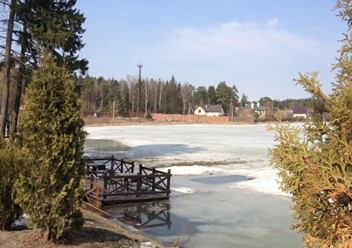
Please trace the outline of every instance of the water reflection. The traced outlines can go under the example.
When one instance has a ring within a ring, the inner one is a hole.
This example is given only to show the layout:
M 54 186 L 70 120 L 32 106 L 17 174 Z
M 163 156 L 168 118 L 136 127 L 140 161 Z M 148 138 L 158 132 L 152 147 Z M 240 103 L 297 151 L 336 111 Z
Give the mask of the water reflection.
M 86 139 L 85 142 L 85 148 L 86 152 L 89 151 L 107 152 L 124 151 L 128 151 L 130 148 L 127 146 L 115 140 L 105 139 Z
M 103 209 L 108 212 L 113 216 L 119 220 L 136 228 L 141 229 L 161 227 L 165 227 L 166 230 L 170 230 L 172 225 L 170 210 L 171 208 L 169 201 L 156 201 L 152 202 L 148 202 L 128 204 L 121 204 L 117 206 L 108 206 Z

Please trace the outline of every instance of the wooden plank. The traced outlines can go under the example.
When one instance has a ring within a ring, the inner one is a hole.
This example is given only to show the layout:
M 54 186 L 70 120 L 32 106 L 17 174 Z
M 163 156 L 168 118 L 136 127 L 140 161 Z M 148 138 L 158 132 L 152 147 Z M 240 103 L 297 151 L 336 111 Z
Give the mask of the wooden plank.
M 84 201 L 82 201 L 82 202 L 84 206 L 84 207 L 97 212 L 102 216 L 106 218 L 108 218 L 113 217 L 110 214 L 102 210 L 101 209 L 96 207 L 89 203 Z
M 136 198 L 134 197 L 129 198 L 127 197 L 115 198 L 111 198 L 103 199 L 102 202 L 104 204 L 110 204 L 125 203 L 142 202 L 147 201 L 151 201 L 164 200 L 169 199 L 169 197 L 164 195 L 157 196 L 153 195 L 155 196 L 147 197 L 145 196 Z

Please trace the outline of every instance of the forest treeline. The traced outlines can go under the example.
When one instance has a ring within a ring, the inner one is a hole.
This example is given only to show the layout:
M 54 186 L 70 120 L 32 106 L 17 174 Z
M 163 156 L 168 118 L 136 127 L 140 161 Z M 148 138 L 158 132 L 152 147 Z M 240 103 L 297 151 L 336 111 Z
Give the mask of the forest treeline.
M 278 100 L 272 100 L 269 96 L 264 96 L 256 101 L 249 101 L 248 95 L 242 94 L 240 98 L 236 85 L 228 85 L 224 80 L 215 86 L 202 86 L 196 87 L 189 83 L 182 83 L 177 81 L 173 75 L 169 80 L 141 79 L 131 76 L 119 80 L 113 79 L 106 79 L 103 77 L 96 77 L 86 76 L 75 78 L 79 86 L 82 102 L 82 111 L 84 115 L 102 112 L 118 115 L 145 114 L 152 113 L 175 114 L 192 114 L 196 107 L 208 104 L 221 104 L 226 114 L 230 115 L 233 109 L 239 109 L 249 107 L 252 102 L 259 103 L 259 106 L 270 106 L 277 110 L 292 109 L 296 106 L 309 106 L 315 101 L 311 98 Z

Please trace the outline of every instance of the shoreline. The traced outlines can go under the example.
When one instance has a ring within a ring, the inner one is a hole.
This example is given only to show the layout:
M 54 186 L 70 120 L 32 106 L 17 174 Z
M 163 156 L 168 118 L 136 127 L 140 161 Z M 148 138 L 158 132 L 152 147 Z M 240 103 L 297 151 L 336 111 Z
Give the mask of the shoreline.
M 148 236 L 143 234 L 139 231 L 135 229 L 131 226 L 116 219 L 107 218 L 102 216 L 94 211 L 87 209 L 83 208 L 82 212 L 83 212 L 85 216 L 94 218 L 97 222 L 98 227 L 101 226 L 106 227 L 110 229 L 120 235 L 124 235 L 125 236 L 131 240 L 136 241 L 139 243 L 139 247 L 148 248 L 165 248 L 166 246 L 158 241 Z
M 11 231 L 0 231 L 0 248 L 14 247 L 23 248 L 103 248 L 122 248 L 126 247 L 137 248 L 165 248 L 166 246 L 160 242 L 152 238 L 142 234 L 117 220 L 108 219 L 93 211 L 87 209 L 82 206 L 81 210 L 84 218 L 84 224 L 81 229 L 74 232 L 69 239 L 56 242 L 48 241 L 41 229 L 28 229 L 24 226 L 19 226 Z
M 83 117 L 84 122 L 84 126 L 88 127 L 111 126 L 126 126 L 139 125 L 164 126 L 171 125 L 169 126 L 176 125 L 206 125 L 229 126 L 241 126 L 245 125 L 254 126 L 256 125 L 265 126 L 276 124 L 279 122 L 256 122 L 252 123 L 240 122 L 218 123 L 196 122 L 174 121 L 162 120 L 164 121 L 156 120 L 149 120 L 144 118 L 134 117 L 129 118 L 119 117 L 114 119 L 107 117 Z M 300 123 L 298 122 L 290 122 L 293 123 Z
M 149 120 L 144 118 L 138 117 L 131 117 L 127 118 L 121 117 L 116 117 L 115 119 L 108 117 L 83 117 L 84 122 L 84 126 L 94 127 L 99 126 L 119 126 L 142 125 L 156 125 L 154 126 L 162 125 L 160 126 L 167 125 L 219 125 L 223 126 L 240 125 L 256 125 L 257 123 L 234 122 L 222 123 L 216 123 L 198 122 L 178 121 L 174 121 L 162 120 L 164 121 L 156 120 Z M 264 123 L 262 124 L 267 124 L 270 122 Z

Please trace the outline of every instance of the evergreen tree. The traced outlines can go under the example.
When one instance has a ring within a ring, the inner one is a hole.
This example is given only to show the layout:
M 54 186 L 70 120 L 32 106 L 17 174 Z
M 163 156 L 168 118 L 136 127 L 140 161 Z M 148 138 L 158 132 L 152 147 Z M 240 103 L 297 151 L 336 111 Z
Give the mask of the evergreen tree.
M 242 107 L 246 107 L 250 102 L 248 100 L 248 96 L 247 96 L 244 94 L 243 93 L 240 101 L 240 106 Z
M 82 158 L 84 139 L 83 122 L 80 116 L 80 106 L 79 97 L 75 90 L 74 82 L 65 68 L 57 65 L 52 55 L 48 55 L 43 58 L 42 65 L 33 73 L 33 79 L 25 95 L 26 103 L 23 113 L 22 124 L 19 131 L 20 139 L 23 149 L 31 155 L 28 159 L 28 163 L 22 174 L 16 187 L 18 188 L 17 195 L 18 202 L 23 209 L 30 217 L 31 226 L 43 229 L 47 234 L 48 240 L 56 240 L 61 238 L 65 233 L 82 225 L 82 217 L 79 209 L 84 190 L 84 162 Z
M 200 106 L 204 105 L 207 101 L 207 91 L 205 86 L 200 86 L 194 91 L 193 96 L 194 105 L 196 106 Z
M 17 179 L 19 174 L 20 168 L 25 162 L 25 158 L 24 154 L 22 154 L 20 149 L 16 149 L 13 145 L 6 145 L 4 141 L 0 139 L 0 230 L 8 230 L 13 222 L 21 215 L 22 211 L 18 204 L 15 203 L 15 194 L 13 186 Z
M 75 72 L 79 71 L 83 74 L 87 69 L 88 61 L 85 59 L 79 59 L 77 53 L 83 48 L 82 35 L 85 31 L 82 26 L 85 19 L 83 15 L 75 8 L 76 0 L 63 0 L 59 1 L 49 0 L 0 0 L 1 6 L 4 10 L 9 11 L 8 20 L 4 21 L 7 32 L 2 36 L 6 36 L 6 44 L 4 56 L 5 68 L 5 75 L 0 82 L 4 88 L 1 99 L 0 118 L 0 137 L 4 137 L 5 133 L 5 126 L 10 127 L 11 142 L 13 140 L 13 136 L 17 130 L 17 122 L 19 113 L 21 98 L 25 86 L 30 80 L 32 70 L 38 66 L 38 59 L 44 50 L 48 50 L 57 57 L 57 62 L 65 65 L 69 72 Z M 15 69 L 19 71 L 16 82 L 10 84 L 10 72 Z M 16 88 L 16 90 L 10 90 L 12 88 Z
M 239 106 L 239 101 L 238 90 L 236 86 L 234 84 L 231 89 L 230 87 L 231 91 L 231 97 L 230 102 L 231 100 L 234 105 L 235 106 Z
M 345 36 L 341 50 L 341 54 L 334 68 L 337 72 L 337 81 L 330 96 L 325 95 L 317 78 L 319 73 L 301 74 L 297 82 L 302 85 L 316 99 L 325 104 L 324 108 L 314 108 L 311 121 L 307 123 L 300 131 L 297 127 L 277 126 L 277 145 L 271 150 L 272 162 L 278 168 L 282 189 L 292 195 L 293 207 L 298 223 L 293 227 L 303 234 L 307 247 L 352 247 L 352 197 L 351 193 L 352 187 L 352 103 L 351 99 L 352 93 L 352 62 L 351 58 L 352 44 L 351 33 L 352 21 L 351 17 L 352 9 L 351 0 L 339 0 L 336 6 L 340 10 L 339 14 L 342 19 L 348 23 L 348 32 Z M 324 122 L 323 111 L 329 112 L 332 116 L 332 121 L 328 123 Z
M 208 87 L 207 96 L 207 100 L 209 104 L 216 104 L 218 100 L 216 93 L 215 87 L 214 86 L 210 86 Z
M 85 16 L 75 8 L 76 0 L 62 0 L 58 1 L 50 0 L 24 0 L 19 6 L 18 10 L 19 14 L 18 18 L 27 24 L 27 31 L 29 34 L 30 43 L 33 47 L 32 49 L 37 52 L 33 54 L 42 54 L 44 50 L 49 50 L 57 59 L 60 64 L 64 63 L 69 72 L 74 72 L 80 70 L 83 74 L 87 69 L 88 61 L 85 59 L 79 59 L 76 54 L 84 47 L 82 36 L 85 31 L 82 26 L 85 20 Z M 34 57 L 33 60 L 37 61 L 38 57 Z
M 218 103 L 221 104 L 226 113 L 227 113 L 231 104 L 231 102 L 235 103 L 235 101 L 238 102 L 237 89 L 236 87 L 232 88 L 228 86 L 227 85 L 225 81 L 219 83 L 216 89 L 216 95 Z M 237 91 L 235 92 L 234 93 L 234 88 Z

